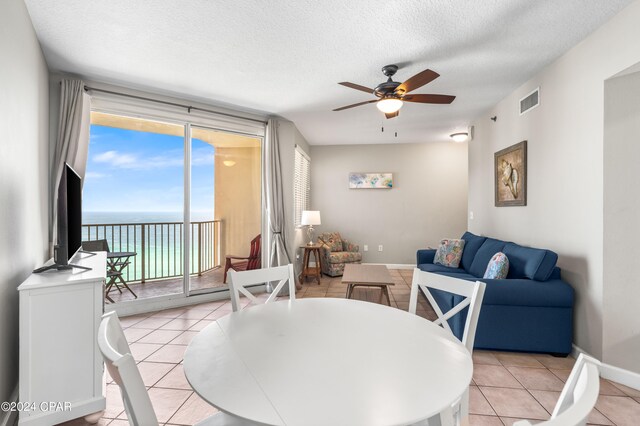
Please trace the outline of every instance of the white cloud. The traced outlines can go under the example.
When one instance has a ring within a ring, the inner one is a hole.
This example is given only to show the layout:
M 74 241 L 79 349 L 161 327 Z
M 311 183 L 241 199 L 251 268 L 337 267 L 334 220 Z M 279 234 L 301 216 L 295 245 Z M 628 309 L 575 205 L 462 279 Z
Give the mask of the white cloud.
M 99 179 L 107 177 L 111 176 L 110 175 L 102 173 L 96 172 L 86 172 L 85 175 L 85 180 L 90 179 Z
M 123 153 L 113 150 L 98 154 L 93 157 L 93 161 L 118 168 L 143 170 L 176 167 L 184 167 L 184 156 L 182 151 L 178 150 L 173 150 L 161 155 L 156 155 L 149 157 L 143 157 L 138 154 Z M 211 150 L 205 149 L 199 149 L 192 152 L 192 165 L 197 166 L 214 164 L 214 154 Z
M 214 151 L 205 147 L 204 149 L 197 149 L 192 151 L 192 165 L 196 166 L 205 165 L 213 165 L 215 161 Z
M 114 167 L 129 168 L 134 168 L 138 162 L 136 156 L 129 154 L 123 154 L 113 150 L 111 151 L 107 151 L 103 153 L 95 155 L 93 159 L 95 162 L 108 164 Z

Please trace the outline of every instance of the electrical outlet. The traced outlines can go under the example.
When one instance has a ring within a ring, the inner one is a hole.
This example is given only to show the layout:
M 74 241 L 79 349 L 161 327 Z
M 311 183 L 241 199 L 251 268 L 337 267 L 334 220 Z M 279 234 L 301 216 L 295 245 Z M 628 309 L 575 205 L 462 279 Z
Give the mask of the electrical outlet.
M 378 251 L 381 252 L 383 251 L 383 245 L 379 245 L 378 247 Z
M 366 253 L 368 250 L 368 245 L 364 245 L 363 248 L 363 249 Z
M 298 254 L 296 254 L 296 260 L 299 260 L 300 259 L 300 255 Z
M 475 212 L 471 211 L 469 213 L 469 219 L 472 220 L 474 219 L 474 213 Z

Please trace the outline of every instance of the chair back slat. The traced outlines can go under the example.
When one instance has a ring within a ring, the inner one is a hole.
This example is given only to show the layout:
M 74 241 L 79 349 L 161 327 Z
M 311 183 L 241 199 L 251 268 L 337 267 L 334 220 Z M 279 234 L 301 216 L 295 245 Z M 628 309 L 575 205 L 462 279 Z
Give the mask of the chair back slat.
M 555 407 L 550 419 L 541 423 L 537 423 L 537 425 L 546 426 L 582 426 L 587 424 L 588 417 L 595 405 L 598 398 L 600 382 L 599 379 L 599 366 L 602 364 L 597 360 L 585 354 L 580 354 L 567 380 Z M 514 423 L 514 426 L 532 426 L 528 421 L 525 420 Z
M 293 270 L 293 265 L 289 264 L 284 266 L 269 268 L 241 271 L 229 270 L 230 281 L 229 284 L 231 296 L 232 307 L 234 312 L 238 311 L 242 309 L 240 302 L 240 293 L 246 296 L 252 304 L 259 304 L 260 302 L 247 288 L 247 286 L 268 283 L 277 281 L 279 283 L 274 287 L 272 292 L 264 303 L 269 303 L 275 300 L 278 294 L 287 282 L 289 286 L 289 296 L 291 300 L 295 300 L 295 278 Z
M 137 425 L 158 425 L 158 421 L 145 386 L 135 361 L 131 353 L 119 320 L 115 312 L 110 312 L 104 315 L 98 331 L 98 345 L 103 357 L 107 370 L 120 389 L 126 412 L 130 423 Z
M 471 354 L 472 353 L 479 314 L 484 294 L 485 283 L 479 281 L 473 282 L 428 272 L 415 268 L 413 275 L 413 279 L 410 297 L 409 312 L 416 314 L 419 289 L 423 292 L 438 317 L 435 323 L 452 332 L 448 320 L 461 312 L 464 308 L 469 307 L 463 333 L 462 342 Z M 465 297 L 464 299 L 446 312 L 442 311 L 429 289 L 437 289 Z
M 260 269 L 261 265 L 261 235 L 257 235 L 251 242 L 250 253 L 246 270 L 251 270 Z

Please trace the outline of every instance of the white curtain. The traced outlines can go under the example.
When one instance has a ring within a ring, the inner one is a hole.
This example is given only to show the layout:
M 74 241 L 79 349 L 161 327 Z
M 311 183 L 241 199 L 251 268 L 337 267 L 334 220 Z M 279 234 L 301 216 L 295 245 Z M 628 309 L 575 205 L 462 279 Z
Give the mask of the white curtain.
M 84 181 L 88 151 L 90 127 L 90 97 L 84 90 L 84 82 L 80 80 L 65 80 L 61 82 L 58 130 L 50 172 L 50 195 L 51 199 L 50 220 L 50 235 L 51 251 L 57 239 L 56 231 L 57 223 L 57 190 L 65 162 L 69 164 L 80 176 Z
M 279 121 L 275 119 L 269 119 L 267 125 L 265 173 L 266 202 L 268 210 L 269 222 L 268 222 L 271 244 L 271 256 L 269 262 L 269 266 L 276 266 L 285 265 L 291 263 L 291 259 L 286 246 L 287 235 L 286 230 L 282 176 L 281 162 L 279 145 L 278 130 Z

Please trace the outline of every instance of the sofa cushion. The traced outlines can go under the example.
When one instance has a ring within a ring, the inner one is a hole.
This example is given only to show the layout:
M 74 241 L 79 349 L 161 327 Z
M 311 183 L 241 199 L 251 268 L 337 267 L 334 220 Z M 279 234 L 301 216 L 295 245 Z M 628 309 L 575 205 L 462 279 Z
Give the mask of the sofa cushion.
M 460 268 L 455 268 L 449 267 L 439 264 L 426 263 L 418 265 L 418 268 L 422 270 L 427 272 L 442 273 L 454 272 L 461 273 L 466 272 Z
M 349 263 L 360 262 L 362 259 L 362 254 L 358 252 L 337 251 L 339 252 L 329 252 L 329 261 L 331 264 L 344 263 Z
M 484 273 L 489 262 L 494 255 L 499 252 L 502 251 L 506 243 L 502 241 L 491 238 L 486 238 L 486 239 L 478 250 L 470 267 L 467 271 L 472 275 L 479 278 L 483 277 Z
M 462 256 L 461 264 L 464 269 L 468 272 L 470 270 L 472 262 L 478 251 L 486 239 L 486 237 L 477 236 L 469 232 L 465 232 L 461 238 L 465 241 L 465 245 L 464 250 Z
M 461 268 L 452 268 L 441 265 L 434 264 L 428 263 L 418 265 L 418 269 L 428 272 L 432 272 L 456 278 L 475 281 L 477 278 L 467 273 Z
M 442 239 L 434 257 L 434 264 L 440 264 L 449 267 L 458 268 L 461 260 L 462 254 L 464 249 L 465 241 L 461 239 Z
M 527 279 L 506 279 L 500 280 L 482 279 L 480 280 L 486 283 L 483 305 L 535 306 L 538 307 L 572 307 L 574 299 L 574 292 L 572 287 L 564 281 L 559 280 L 539 281 L 535 281 Z
M 325 233 L 321 234 L 318 238 L 328 247 L 330 251 L 334 252 L 341 252 L 343 249 L 342 238 L 338 232 L 329 232 L 331 233 Z
M 497 252 L 491 259 L 485 271 L 483 278 L 490 279 L 503 279 L 507 278 L 508 273 L 509 269 L 509 260 L 507 256 L 501 252 Z
M 539 281 L 545 281 L 550 278 L 558 258 L 557 254 L 549 250 L 524 247 L 514 243 L 507 243 L 503 251 L 510 261 L 510 268 L 508 278 L 527 278 Z

